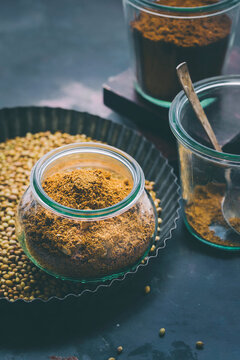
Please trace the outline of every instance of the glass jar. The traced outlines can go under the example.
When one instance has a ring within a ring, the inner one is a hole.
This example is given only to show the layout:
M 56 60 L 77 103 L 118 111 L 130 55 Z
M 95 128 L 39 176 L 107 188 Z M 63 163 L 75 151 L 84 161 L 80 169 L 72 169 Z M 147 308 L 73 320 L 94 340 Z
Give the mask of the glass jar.
M 147 254 L 155 238 L 157 227 L 157 214 L 153 201 L 144 188 L 145 182 L 143 171 L 137 162 L 130 156 L 122 151 L 107 145 L 96 143 L 75 143 L 58 148 L 48 153 L 37 162 L 31 172 L 30 185 L 24 194 L 19 204 L 16 229 L 18 238 L 25 253 L 36 265 L 50 274 L 60 278 L 84 282 L 91 281 L 103 281 L 120 276 L 129 270 L 134 269 L 137 265 Z M 80 210 L 64 206 L 56 202 L 47 195 L 42 186 L 43 181 L 50 176 L 58 172 L 67 172 L 78 168 L 103 169 L 107 170 L 118 176 L 128 179 L 132 189 L 128 196 L 118 203 L 112 206 L 97 210 Z
M 177 140 L 179 152 L 184 218 L 187 227 L 194 236 L 203 242 L 213 246 L 227 250 L 240 250 L 240 236 L 235 234 L 225 221 L 222 210 L 222 201 L 228 189 L 227 173 L 230 174 L 232 185 L 238 187 L 240 182 L 240 76 L 222 76 L 204 80 L 195 84 L 196 91 L 223 151 L 219 153 L 213 149 L 205 132 L 196 117 L 183 91 L 178 94 L 171 105 L 169 115 L 171 128 Z
M 227 56 L 233 43 L 239 11 L 239 0 L 131 0 L 123 0 L 126 21 L 128 30 L 132 61 L 135 77 L 134 82 L 135 88 L 140 95 L 154 104 L 168 108 L 180 89 L 179 83 L 176 74 L 176 66 L 182 62 L 187 62 L 193 82 L 210 77 L 220 75 Z M 184 4 L 187 7 L 176 7 Z

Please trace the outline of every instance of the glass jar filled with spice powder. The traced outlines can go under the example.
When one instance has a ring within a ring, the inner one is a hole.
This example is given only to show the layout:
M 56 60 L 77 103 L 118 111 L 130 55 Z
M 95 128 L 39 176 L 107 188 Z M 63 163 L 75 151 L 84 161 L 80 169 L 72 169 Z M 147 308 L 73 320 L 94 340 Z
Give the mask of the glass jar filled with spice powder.
M 179 83 L 176 74 L 176 66 L 185 60 L 188 64 L 193 82 L 209 77 L 220 75 L 234 38 L 238 18 L 239 6 L 239 0 L 123 0 L 124 7 L 130 43 L 132 61 L 135 77 L 135 88 L 144 98 L 158 105 L 169 107 L 171 102 L 180 90 Z
M 18 207 L 17 232 L 18 238 L 26 254 L 35 264 L 50 274 L 60 278 L 84 282 L 91 281 L 102 281 L 117 277 L 134 268 L 147 254 L 154 240 L 157 228 L 157 214 L 153 201 L 144 188 L 145 182 L 143 171 L 139 165 L 132 157 L 117 149 L 107 145 L 96 143 L 78 143 L 61 147 L 48 153 L 38 161 L 31 173 L 30 186 L 22 197 Z
M 183 203 L 184 207 L 184 216 L 187 227 L 196 238 L 207 244 L 226 250 L 240 250 L 240 236 L 233 231 L 225 220 L 222 210 L 223 197 L 227 194 L 229 184 L 226 180 L 226 174 L 230 174 L 232 187 L 238 188 L 240 183 L 240 75 L 214 77 L 195 84 L 195 89 L 208 117 L 223 152 L 218 152 L 213 149 L 207 136 L 200 123 L 197 119 L 183 91 L 176 96 L 170 108 L 170 126 L 178 142 Z M 235 222 L 240 226 L 240 218 L 234 217 Z

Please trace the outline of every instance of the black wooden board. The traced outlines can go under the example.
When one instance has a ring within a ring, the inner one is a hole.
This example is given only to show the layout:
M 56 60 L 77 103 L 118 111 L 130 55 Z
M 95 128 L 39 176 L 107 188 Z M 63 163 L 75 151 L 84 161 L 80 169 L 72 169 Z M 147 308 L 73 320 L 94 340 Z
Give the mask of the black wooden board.
M 110 77 L 103 87 L 104 104 L 120 114 L 129 118 L 137 123 L 141 126 L 146 126 L 149 128 L 156 129 L 167 137 L 171 138 L 172 136 L 168 122 L 168 109 L 157 106 L 150 103 L 140 96 L 135 90 L 133 84 L 134 80 L 130 68 L 122 73 L 116 76 Z

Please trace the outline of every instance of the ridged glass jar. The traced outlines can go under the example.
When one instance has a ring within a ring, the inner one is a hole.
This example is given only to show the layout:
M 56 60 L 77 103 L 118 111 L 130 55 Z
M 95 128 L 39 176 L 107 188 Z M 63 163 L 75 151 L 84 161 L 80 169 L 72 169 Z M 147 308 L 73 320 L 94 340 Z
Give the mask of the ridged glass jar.
M 239 0 L 185 0 L 186 7 L 178 7 L 173 4 L 180 4 L 180 0 L 123 0 L 126 22 L 128 31 L 131 54 L 135 88 L 139 94 L 152 103 L 168 108 L 180 89 L 179 83 L 176 74 L 176 66 L 182 62 L 187 61 L 193 82 L 210 77 L 220 75 L 228 57 L 229 52 L 234 40 L 239 14 Z M 198 6 L 203 2 L 204 6 Z
M 145 180 L 143 172 L 140 166 L 131 156 L 116 148 L 101 143 L 76 143 L 61 147 L 48 153 L 37 162 L 31 173 L 30 186 L 24 194 L 18 206 L 17 227 L 18 238 L 27 256 L 39 267 L 48 273 L 59 278 L 82 282 L 95 281 L 103 281 L 118 277 L 128 271 L 134 269 L 137 265 L 147 254 L 155 238 L 157 229 L 157 214 L 153 201 L 145 189 Z M 43 190 L 42 183 L 47 177 L 58 172 L 67 172 L 78 168 L 99 169 L 104 169 L 127 179 L 132 184 L 132 189 L 128 196 L 118 203 L 110 207 L 97 210 L 80 210 L 64 206 L 51 199 Z M 74 245 L 69 249 L 67 245 L 70 240 Z
M 170 108 L 170 125 L 178 143 L 180 166 L 182 194 L 184 209 L 184 220 L 189 231 L 199 240 L 209 245 L 226 250 L 240 250 L 240 237 L 229 226 L 224 218 L 222 210 L 222 201 L 228 190 L 227 178 L 226 174 L 230 174 L 232 188 L 238 187 L 240 182 L 240 75 L 214 77 L 197 83 L 194 87 L 218 140 L 224 152 L 218 152 L 212 148 L 208 138 L 197 119 L 187 98 L 183 91 L 176 96 Z

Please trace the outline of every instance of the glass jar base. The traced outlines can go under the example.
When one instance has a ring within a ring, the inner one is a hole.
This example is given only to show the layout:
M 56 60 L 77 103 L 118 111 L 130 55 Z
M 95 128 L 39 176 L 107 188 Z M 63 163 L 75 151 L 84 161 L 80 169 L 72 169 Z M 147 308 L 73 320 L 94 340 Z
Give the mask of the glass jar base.
M 142 97 L 149 102 L 153 103 L 155 105 L 162 107 L 166 109 L 169 109 L 171 105 L 171 103 L 170 101 L 162 100 L 155 98 L 145 93 L 141 88 L 137 82 L 135 82 L 134 85 L 135 89 L 141 96 Z M 214 97 L 210 97 L 200 101 L 203 108 L 204 108 L 210 105 L 216 101 L 216 98 Z
M 223 245 L 222 245 L 212 242 L 209 241 L 204 239 L 196 233 L 194 229 L 190 226 L 185 216 L 184 217 L 184 222 L 188 230 L 192 235 L 203 243 L 216 248 L 227 251 L 240 251 L 240 246 L 234 246 L 224 245 L 224 242 Z
M 152 240 L 147 249 L 142 256 L 138 260 L 135 264 L 129 265 L 129 267 L 124 269 L 119 269 L 119 271 L 115 273 L 109 274 L 107 274 L 103 276 L 92 278 L 79 278 L 62 275 L 50 270 L 43 266 L 37 261 L 35 257 L 31 255 L 31 254 L 27 248 L 26 243 L 24 239 L 24 235 L 20 235 L 18 239 L 22 246 L 22 248 L 27 257 L 32 261 L 34 265 L 49 275 L 50 275 L 58 279 L 65 281 L 70 281 L 72 282 L 85 284 L 90 283 L 100 283 L 112 280 L 124 276 L 129 272 L 134 272 L 141 263 L 149 254 L 151 247 L 153 244 L 155 240 L 155 234 L 152 238 Z
M 163 100 L 158 99 L 151 96 L 145 93 L 141 88 L 137 82 L 135 82 L 134 85 L 136 91 L 146 100 L 154 104 L 155 105 L 168 109 L 170 108 L 171 102 Z

